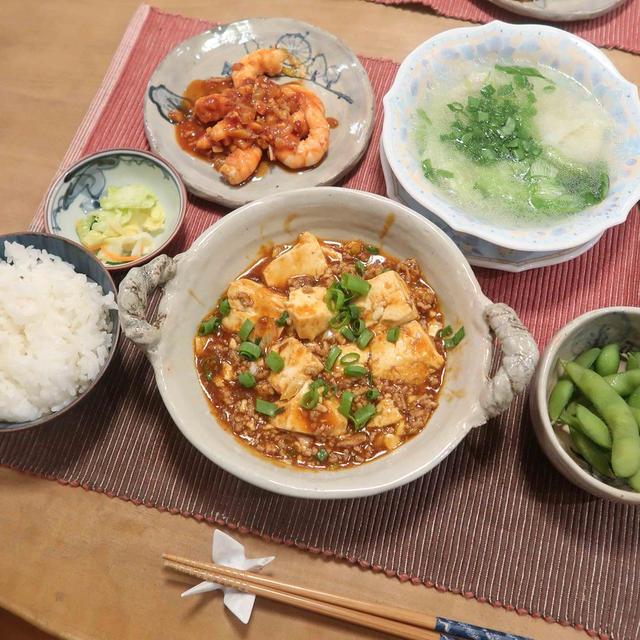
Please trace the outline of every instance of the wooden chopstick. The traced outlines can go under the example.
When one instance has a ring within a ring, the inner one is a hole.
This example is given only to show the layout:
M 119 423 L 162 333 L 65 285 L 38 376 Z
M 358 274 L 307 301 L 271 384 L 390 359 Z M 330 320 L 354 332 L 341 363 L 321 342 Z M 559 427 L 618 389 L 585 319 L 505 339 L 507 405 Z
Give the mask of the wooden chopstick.
M 399 636 L 409 638 L 444 639 L 452 637 L 463 639 L 498 639 L 528 640 L 504 632 L 488 629 L 444 619 L 407 609 L 349 597 L 302 586 L 255 573 L 209 563 L 197 561 L 169 554 L 163 554 L 166 566 L 197 577 L 268 597 L 267 592 L 259 593 L 257 588 L 305 600 L 309 607 L 284 599 L 278 600 L 331 616 L 331 613 L 319 610 L 319 605 L 338 607 L 340 615 L 333 616 Z M 349 619 L 344 614 L 350 611 L 364 615 L 370 624 Z M 401 625 L 395 632 L 389 628 L 383 628 L 379 625 L 385 620 L 389 623 Z M 447 627 L 453 627 L 454 631 L 446 631 Z M 431 632 L 431 635 L 424 635 L 425 630 Z M 443 631 L 447 635 L 440 635 Z
M 180 562 L 175 561 L 163 556 L 166 567 L 198 578 L 205 581 L 214 582 L 273 600 L 334 618 L 410 640 L 449 640 L 448 636 L 430 630 L 341 606 L 321 601 L 243 580 L 217 572 L 218 566 L 212 565 L 216 569 L 199 568 Z
M 217 574 L 246 581 L 255 584 L 275 589 L 295 595 L 299 595 L 327 603 L 341 606 L 366 613 L 375 611 L 375 615 L 410 624 L 431 630 L 436 630 L 436 617 L 403 608 L 353 598 L 298 585 L 255 573 L 249 572 L 214 564 L 196 561 L 169 554 L 163 554 L 164 559 L 188 566 L 216 572 Z

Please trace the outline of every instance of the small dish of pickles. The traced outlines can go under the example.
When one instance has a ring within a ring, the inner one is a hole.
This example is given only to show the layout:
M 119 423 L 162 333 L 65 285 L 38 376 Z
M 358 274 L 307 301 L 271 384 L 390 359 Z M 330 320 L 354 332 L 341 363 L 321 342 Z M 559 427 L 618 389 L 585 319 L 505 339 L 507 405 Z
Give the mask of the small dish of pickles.
M 640 307 L 612 307 L 593 311 L 578 317 L 559 331 L 548 344 L 539 362 L 530 394 L 530 409 L 535 433 L 542 448 L 556 468 L 575 484 L 596 496 L 620 502 L 640 504 Z
M 101 151 L 83 158 L 60 175 L 49 192 L 45 207 L 45 228 L 50 233 L 62 236 L 82 245 L 99 259 L 108 270 L 118 270 L 141 264 L 160 252 L 175 236 L 184 220 L 187 198 L 182 180 L 173 167 L 155 155 L 135 149 L 118 148 Z

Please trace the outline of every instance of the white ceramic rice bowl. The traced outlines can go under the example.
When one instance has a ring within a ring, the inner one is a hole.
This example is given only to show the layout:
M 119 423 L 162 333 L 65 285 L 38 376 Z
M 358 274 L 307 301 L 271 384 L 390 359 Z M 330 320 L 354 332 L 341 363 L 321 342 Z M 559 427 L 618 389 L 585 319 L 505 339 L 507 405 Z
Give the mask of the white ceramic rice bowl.
M 185 253 L 171 259 L 163 255 L 141 268 L 132 270 L 120 286 L 119 301 L 125 334 L 145 350 L 154 368 L 160 393 L 176 424 L 193 445 L 219 466 L 254 485 L 279 493 L 306 498 L 334 498 L 357 497 L 385 491 L 419 477 L 444 459 L 471 429 L 508 407 L 515 391 L 520 391 L 531 377 L 537 358 L 537 346 L 507 305 L 494 305 L 484 296 L 470 267 L 453 242 L 430 222 L 403 206 L 380 196 L 341 188 L 321 187 L 279 194 L 251 203 L 231 213 L 204 232 Z M 194 364 L 193 337 L 202 318 L 213 308 L 229 283 L 253 262 L 264 243 L 290 241 L 303 231 L 309 231 L 323 238 L 343 240 L 357 238 L 380 246 L 395 257 L 417 257 L 424 275 L 436 292 L 447 324 L 465 327 L 466 336 L 460 344 L 449 352 L 445 380 L 438 407 L 423 431 L 391 453 L 364 465 L 336 471 L 316 471 L 289 467 L 260 456 L 216 422 L 203 393 Z M 514 374 L 503 367 L 491 382 L 488 377 L 494 343 L 484 314 L 488 311 L 501 317 L 504 353 L 514 350 L 519 370 Z M 168 281 L 159 308 L 160 328 L 149 326 L 143 318 L 147 293 L 161 281 Z M 379 235 L 387 222 L 393 220 L 382 242 Z

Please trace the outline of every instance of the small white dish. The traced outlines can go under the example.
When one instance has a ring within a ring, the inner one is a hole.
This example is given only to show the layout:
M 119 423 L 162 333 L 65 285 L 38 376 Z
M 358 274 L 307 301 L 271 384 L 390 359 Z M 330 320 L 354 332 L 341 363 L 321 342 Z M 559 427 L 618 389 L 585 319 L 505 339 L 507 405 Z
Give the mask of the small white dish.
M 388 197 L 405 205 L 424 216 L 442 230 L 454 241 L 471 265 L 486 268 L 516 273 L 557 264 L 571 260 L 586 252 L 598 242 L 602 234 L 597 236 L 587 243 L 574 248 L 556 252 L 535 252 L 519 251 L 505 248 L 468 234 L 459 233 L 454 230 L 441 219 L 419 203 L 412 199 L 410 195 L 399 183 L 393 174 L 385 153 L 382 138 L 380 144 L 380 158 Z
M 418 478 L 441 462 L 472 429 L 505 410 L 515 395 L 525 389 L 539 355 L 535 343 L 509 306 L 493 303 L 484 296 L 471 268 L 453 242 L 429 221 L 400 204 L 367 192 L 331 187 L 317 187 L 268 196 L 230 213 L 203 233 L 185 253 L 173 259 L 160 255 L 144 269 L 132 269 L 120 285 L 118 301 L 124 333 L 144 351 L 152 364 L 160 393 L 175 423 L 190 442 L 217 465 L 260 488 L 288 495 L 307 498 L 353 498 L 383 492 Z M 328 471 L 316 471 L 279 464 L 257 454 L 215 420 L 201 388 L 193 357 L 193 336 L 200 321 L 232 281 L 255 260 L 263 244 L 289 242 L 305 230 L 327 239 L 363 239 L 400 258 L 415 257 L 438 297 L 446 323 L 456 326 L 465 325 L 465 339 L 448 353 L 445 377 L 437 408 L 422 431 L 395 451 L 357 467 Z M 146 319 L 145 304 L 152 290 L 164 284 L 164 293 L 158 308 L 159 325 L 151 325 Z M 502 365 L 492 379 L 490 373 L 495 338 L 503 345 Z
M 495 21 L 485 25 L 448 30 L 431 38 L 414 49 L 401 64 L 393 85 L 383 100 L 385 113 L 382 136 L 387 157 L 395 177 L 412 198 L 444 221 L 457 232 L 471 235 L 508 249 L 536 252 L 557 252 L 585 245 L 608 228 L 624 222 L 633 206 L 640 197 L 640 104 L 637 87 L 623 78 L 608 58 L 592 44 L 563 30 L 543 25 L 516 25 Z M 419 89 L 446 77 L 458 65 L 469 60 L 484 60 L 489 62 L 512 61 L 520 65 L 547 66 L 574 79 L 585 87 L 600 103 L 613 120 L 612 145 L 613 164 L 609 167 L 610 185 L 609 192 L 603 201 L 584 210 L 552 221 L 546 218 L 539 225 L 498 224 L 494 221 L 477 217 L 473 211 L 465 211 L 440 195 L 432 183 L 425 179 L 411 140 L 411 123 L 418 105 Z
M 219 26 L 182 42 L 167 55 L 151 75 L 144 98 L 144 125 L 151 149 L 172 163 L 181 174 L 190 192 L 198 196 L 228 207 L 236 207 L 272 193 L 313 186 L 333 184 L 346 174 L 358 161 L 365 151 L 372 133 L 374 98 L 367 74 L 355 55 L 335 36 L 313 25 L 287 18 L 252 18 Z M 167 114 L 180 105 L 183 92 L 192 80 L 227 75 L 232 65 L 252 50 L 273 46 L 286 48 L 301 64 L 304 85 L 312 89 L 323 101 L 327 116 L 336 119 L 339 124 L 330 131 L 329 149 L 326 156 L 317 166 L 298 171 L 289 170 L 277 163 L 270 163 L 266 174 L 238 186 L 231 186 L 209 163 L 182 150 L 176 141 L 175 128 Z
M 121 187 L 132 184 L 141 184 L 147 186 L 157 198 L 165 213 L 165 224 L 163 230 L 154 237 L 153 249 L 137 260 L 118 264 L 103 264 L 110 271 L 126 269 L 146 262 L 163 250 L 178 232 L 184 220 L 187 202 L 186 190 L 179 175 L 174 168 L 158 156 L 137 149 L 116 148 L 101 151 L 82 158 L 59 176 L 49 191 L 45 205 L 45 227 L 47 232 L 80 243 L 75 223 L 85 215 L 100 208 L 99 200 L 106 192 L 107 186 Z
M 534 431 L 541 447 L 557 470 L 578 487 L 596 496 L 618 502 L 640 505 L 640 493 L 605 482 L 591 473 L 585 462 L 572 451 L 567 433 L 554 429 L 548 415 L 548 397 L 559 376 L 559 359 L 568 360 L 595 346 L 601 347 L 609 343 L 619 343 L 622 350 L 637 350 L 640 346 L 640 307 L 609 307 L 588 312 L 576 318 L 557 332 L 547 345 L 540 359 L 531 386 L 529 404 Z
M 494 4 L 514 13 L 542 20 L 556 22 L 592 19 L 607 13 L 629 0 L 532 0 L 528 1 L 522 0 L 488 0 Z

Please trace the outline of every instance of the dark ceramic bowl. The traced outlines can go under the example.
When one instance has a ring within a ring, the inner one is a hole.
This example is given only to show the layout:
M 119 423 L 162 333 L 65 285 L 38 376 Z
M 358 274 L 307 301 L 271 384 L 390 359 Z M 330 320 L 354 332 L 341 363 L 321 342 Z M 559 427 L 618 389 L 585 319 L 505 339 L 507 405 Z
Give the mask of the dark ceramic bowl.
M 85 275 L 100 286 L 105 294 L 111 291 L 116 298 L 117 289 L 110 275 L 100 261 L 80 245 L 61 237 L 43 233 L 29 232 L 18 232 L 4 235 L 0 235 L 0 260 L 4 260 L 5 256 L 4 241 L 17 243 L 39 249 L 44 249 L 50 254 L 58 256 L 66 262 L 74 266 L 76 271 Z M 24 429 L 43 424 L 50 421 L 68 410 L 83 400 L 98 382 L 110 364 L 114 355 L 120 331 L 118 309 L 112 309 L 108 312 L 111 323 L 112 342 L 108 357 L 99 373 L 87 389 L 75 398 L 67 405 L 56 412 L 45 415 L 33 421 L 27 422 L 8 422 L 0 421 L 0 433 Z

